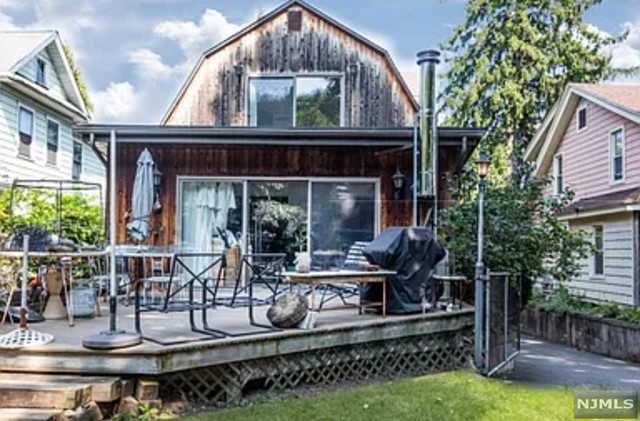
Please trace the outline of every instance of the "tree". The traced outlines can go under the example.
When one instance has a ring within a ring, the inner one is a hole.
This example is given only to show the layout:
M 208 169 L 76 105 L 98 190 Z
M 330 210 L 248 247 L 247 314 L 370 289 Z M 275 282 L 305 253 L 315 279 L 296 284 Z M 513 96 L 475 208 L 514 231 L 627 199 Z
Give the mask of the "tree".
M 487 189 L 485 211 L 485 236 L 484 261 L 486 267 L 495 271 L 505 270 L 518 277 L 522 280 L 524 303 L 529 298 L 533 281 L 542 277 L 549 276 L 561 282 L 568 281 L 577 276 L 580 269 L 579 260 L 588 256 L 592 248 L 584 232 L 568 230 L 555 216 L 557 212 L 565 207 L 573 198 L 573 193 L 567 190 L 564 195 L 548 199 L 544 198 L 544 188 L 550 179 L 532 179 L 522 187 L 509 183 Z M 477 232 L 477 201 L 475 197 L 460 202 L 444 211 L 443 218 L 445 233 L 444 239 L 450 254 L 450 261 L 455 272 L 465 274 L 469 279 L 473 279 L 476 256 Z
M 0 194 L 0 237 L 5 237 L 12 233 L 15 228 L 27 226 L 35 226 L 53 233 L 57 233 L 56 225 L 57 219 L 57 213 L 55 203 L 55 196 L 51 191 L 31 190 L 14 190 L 13 207 L 13 221 L 9 216 L 11 212 L 11 189 L 5 189 Z M 62 237 L 73 241 L 78 244 L 87 244 L 94 245 L 104 243 L 104 218 L 101 207 L 95 197 L 87 196 L 77 193 L 62 194 L 60 220 Z
M 466 9 L 466 21 L 457 27 L 442 47 L 451 65 L 445 76 L 447 84 L 441 95 L 444 110 L 449 113 L 449 124 L 462 126 L 485 127 L 489 129 L 484 143 L 490 153 L 503 148 L 503 155 L 509 157 L 511 168 L 503 173 L 512 173 L 518 181 L 527 170 L 522 162 L 523 152 L 541 121 L 559 97 L 568 82 L 594 83 L 616 74 L 610 67 L 610 50 L 612 46 L 624 40 L 627 35 L 611 36 L 598 30 L 583 21 L 584 13 L 602 0 L 469 0 Z M 627 73 L 634 69 L 623 69 Z
M 87 87 L 85 83 L 82 75 L 80 71 L 77 67 L 75 63 L 73 53 L 68 45 L 63 45 L 63 50 L 72 72 L 79 91 L 85 106 L 88 111 L 91 112 L 93 111 L 93 105 L 89 97 Z

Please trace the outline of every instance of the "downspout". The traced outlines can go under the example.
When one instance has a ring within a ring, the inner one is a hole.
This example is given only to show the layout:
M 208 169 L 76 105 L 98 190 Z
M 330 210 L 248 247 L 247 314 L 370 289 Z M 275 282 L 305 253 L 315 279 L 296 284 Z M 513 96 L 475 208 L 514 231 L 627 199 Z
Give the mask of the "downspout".
M 438 164 L 438 147 L 436 113 L 435 109 L 436 103 L 436 66 L 440 61 L 440 52 L 436 50 L 426 50 L 419 53 L 417 62 L 420 67 L 421 90 L 420 95 L 420 196 L 433 198 L 433 205 L 431 213 L 431 222 L 425 221 L 425 225 L 431 225 L 435 235 L 436 231 L 438 214 L 437 210 Z
M 417 112 L 414 117 L 413 136 L 413 148 L 412 185 L 412 226 L 418 226 L 418 198 L 419 194 L 418 177 L 418 131 L 419 115 Z

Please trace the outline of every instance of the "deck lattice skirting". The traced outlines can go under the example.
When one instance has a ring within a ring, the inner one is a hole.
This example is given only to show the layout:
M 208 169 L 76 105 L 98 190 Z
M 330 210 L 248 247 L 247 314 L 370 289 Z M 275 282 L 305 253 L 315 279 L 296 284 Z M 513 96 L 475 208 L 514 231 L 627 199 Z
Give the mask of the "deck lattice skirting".
M 273 394 L 303 386 L 326 386 L 347 383 L 362 383 L 375 380 L 415 376 L 467 367 L 472 350 L 473 328 L 467 327 L 459 330 L 435 332 L 419 335 L 345 345 L 256 359 L 237 361 L 171 373 L 162 377 L 160 393 L 164 398 L 185 400 L 191 404 L 222 407 L 237 405 L 257 393 Z

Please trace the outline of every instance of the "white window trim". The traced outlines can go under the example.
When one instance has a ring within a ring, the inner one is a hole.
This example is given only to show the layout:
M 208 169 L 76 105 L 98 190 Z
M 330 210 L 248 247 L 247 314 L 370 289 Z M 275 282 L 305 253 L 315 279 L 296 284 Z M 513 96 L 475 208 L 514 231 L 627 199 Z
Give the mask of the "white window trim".
M 588 114 L 587 105 L 586 103 L 581 105 L 577 108 L 576 115 L 576 132 L 579 133 L 587 129 L 589 124 L 588 123 Z M 580 120 L 579 115 L 582 110 L 586 111 L 585 112 L 585 126 L 581 128 L 580 127 L 579 122 Z
M 16 117 L 16 132 L 15 151 L 17 156 L 23 159 L 33 159 L 33 145 L 35 144 L 36 136 L 36 113 L 35 109 L 24 104 L 18 101 L 16 109 L 17 112 Z M 32 113 L 32 136 L 31 143 L 29 148 L 30 152 L 29 156 L 21 155 L 19 150 L 20 138 L 20 112 L 21 108 L 26 110 Z
M 340 123 L 339 127 L 345 127 L 345 91 L 346 85 L 344 72 L 324 72 L 298 73 L 288 72 L 290 73 L 252 73 L 247 75 L 247 79 L 245 97 L 245 108 L 244 117 L 246 126 L 250 126 L 250 92 L 252 79 L 273 79 L 278 78 L 293 79 L 293 110 L 292 127 L 296 128 L 297 94 L 297 89 L 296 78 L 302 78 L 325 77 L 339 77 L 341 93 L 340 98 Z
M 45 147 L 45 157 L 44 155 L 45 164 L 49 166 L 56 167 L 56 169 L 59 165 L 59 162 L 61 146 L 61 124 L 58 120 L 47 115 L 46 118 L 46 124 Z M 48 125 L 49 121 L 51 121 L 58 125 L 58 139 L 57 137 L 58 142 L 56 154 L 56 160 L 55 164 L 48 162 Z
M 602 223 L 594 223 L 591 228 L 593 240 L 593 244 L 595 248 L 595 227 L 598 226 L 602 227 L 602 245 L 603 267 L 603 273 L 599 274 L 595 273 L 595 253 L 592 255 L 590 267 L 591 267 L 591 277 L 594 279 L 605 279 L 605 269 L 606 257 L 605 253 L 606 243 L 606 224 Z
M 35 81 L 38 84 L 42 86 L 47 87 L 48 86 L 47 81 L 47 61 L 39 57 L 36 57 Z M 38 81 L 38 79 L 37 74 L 38 76 L 39 63 L 43 63 L 44 64 L 43 69 L 43 80 L 42 82 Z
M 564 191 L 565 180 L 564 173 L 564 158 L 563 153 L 557 153 L 553 158 L 553 194 L 557 196 L 562 194 Z M 563 179 L 562 188 L 560 192 L 558 192 L 557 187 L 557 179 L 558 173 L 557 158 L 561 158 L 562 162 L 563 170 Z
M 609 180 L 610 184 L 615 184 L 624 183 L 626 178 L 626 137 L 624 125 L 615 128 L 609 131 L 608 138 L 608 143 L 609 151 L 608 158 L 609 176 Z M 622 139 L 622 178 L 618 180 L 614 180 L 614 167 L 613 163 L 614 155 L 614 150 L 613 143 L 614 139 L 612 135 L 617 131 L 621 131 Z

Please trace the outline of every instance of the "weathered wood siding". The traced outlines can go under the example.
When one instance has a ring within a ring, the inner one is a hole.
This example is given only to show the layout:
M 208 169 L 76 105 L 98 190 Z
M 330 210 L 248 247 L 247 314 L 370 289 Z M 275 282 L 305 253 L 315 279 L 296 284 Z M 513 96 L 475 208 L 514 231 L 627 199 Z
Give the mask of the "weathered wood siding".
M 377 148 L 331 147 L 269 147 L 265 148 L 244 146 L 172 145 L 161 146 L 141 143 L 118 146 L 117 170 L 118 216 L 118 242 L 127 242 L 124 215 L 131 207 L 131 197 L 137 158 L 145 147 L 149 149 L 158 167 L 164 173 L 161 200 L 164 209 L 151 224 L 160 224 L 163 233 L 152 238 L 154 244 L 170 245 L 175 243 L 177 202 L 177 176 L 209 176 L 260 177 L 358 177 L 380 178 L 380 223 L 381 229 L 391 226 L 407 226 L 411 224 L 412 208 L 408 195 L 404 200 L 394 200 L 394 189 L 391 177 L 398 167 L 404 174 L 411 174 L 411 151 L 380 154 Z
M 609 301 L 632 305 L 636 304 L 637 288 L 635 280 L 635 268 L 638 263 L 634 255 L 634 236 L 639 235 L 634 231 L 633 213 L 622 213 L 622 214 L 590 219 L 583 219 L 569 222 L 571 229 L 582 230 L 586 231 L 592 238 L 594 225 L 603 225 L 604 235 L 604 275 L 594 275 L 594 258 L 591 256 L 580 261 L 581 269 L 580 275 L 574 280 L 567 284 L 573 294 L 595 301 Z
M 575 193 L 575 200 L 611 193 L 640 186 L 640 126 L 633 122 L 596 104 L 583 99 L 580 104 L 587 106 L 587 128 L 577 131 L 577 108 L 573 114 L 571 120 L 556 152 L 563 155 L 564 185 L 572 188 Z M 609 135 L 611 131 L 621 127 L 624 131 L 625 141 L 625 172 L 623 181 L 612 182 L 610 178 L 610 140 Z M 547 171 L 548 176 L 553 176 L 553 165 Z M 553 194 L 552 187 L 548 186 L 547 194 Z
M 166 119 L 166 125 L 181 125 L 248 126 L 247 111 L 248 77 L 260 75 L 330 73 L 343 75 L 344 83 L 344 125 L 348 127 L 391 127 L 412 125 L 415 111 L 410 94 L 405 90 L 390 63 L 383 54 L 312 12 L 297 5 L 292 5 L 291 9 L 302 10 L 302 26 L 300 31 L 288 31 L 288 9 L 233 42 L 204 59 Z M 243 74 L 239 77 L 234 70 L 235 65 L 243 65 Z

